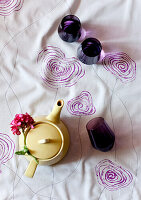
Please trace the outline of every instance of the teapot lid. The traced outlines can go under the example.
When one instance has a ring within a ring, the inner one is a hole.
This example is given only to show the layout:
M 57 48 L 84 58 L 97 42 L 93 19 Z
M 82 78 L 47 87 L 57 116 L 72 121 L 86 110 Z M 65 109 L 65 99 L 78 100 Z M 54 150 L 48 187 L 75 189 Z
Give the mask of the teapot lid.
M 46 121 L 48 122 L 41 122 L 35 123 L 34 128 L 35 129 L 29 129 L 27 133 L 26 140 L 26 144 L 31 154 L 37 158 L 44 160 L 46 159 L 50 159 L 56 156 L 61 150 L 63 146 L 63 136 L 61 132 L 58 127 L 54 124 L 50 122 Z

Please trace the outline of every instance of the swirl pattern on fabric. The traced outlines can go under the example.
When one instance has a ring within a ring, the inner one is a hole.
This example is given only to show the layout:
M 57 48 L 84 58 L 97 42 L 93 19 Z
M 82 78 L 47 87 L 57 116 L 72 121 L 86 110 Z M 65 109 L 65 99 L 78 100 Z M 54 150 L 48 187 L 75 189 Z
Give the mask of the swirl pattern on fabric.
M 22 7 L 24 0 L 0 0 L 0 15 L 4 16 L 8 16 L 9 15 L 15 11 L 19 11 Z
M 127 186 L 132 182 L 133 178 L 132 174 L 127 170 L 116 164 L 109 160 L 106 159 L 101 161 L 96 165 L 95 172 L 96 170 L 97 179 L 100 185 L 102 185 L 108 190 L 112 191 L 117 190 L 123 188 Z
M 0 133 L 0 164 L 4 164 L 13 157 L 15 148 L 15 145 L 11 138 L 7 135 L 2 133 Z
M 123 83 L 133 81 L 136 77 L 136 64 L 126 53 L 122 52 L 116 52 L 118 53 L 108 54 L 102 59 L 102 61 L 103 65 L 106 70 L 109 71 L 119 79 L 121 80 L 119 81 L 125 82 Z
M 90 115 L 94 114 L 96 111 L 95 107 L 94 107 L 92 98 L 91 94 L 87 91 L 82 91 L 79 96 L 76 97 L 72 99 L 67 102 L 67 110 L 73 115 L 81 116 Z
M 70 58 L 66 58 L 64 53 L 59 48 L 51 46 L 48 46 L 47 48 L 43 50 L 39 53 L 37 61 L 39 63 L 40 61 L 41 65 L 41 77 L 45 84 L 52 88 L 69 87 L 70 87 L 77 83 L 77 81 L 85 75 L 85 70 L 83 70 L 80 63 L 78 59 L 74 57 Z

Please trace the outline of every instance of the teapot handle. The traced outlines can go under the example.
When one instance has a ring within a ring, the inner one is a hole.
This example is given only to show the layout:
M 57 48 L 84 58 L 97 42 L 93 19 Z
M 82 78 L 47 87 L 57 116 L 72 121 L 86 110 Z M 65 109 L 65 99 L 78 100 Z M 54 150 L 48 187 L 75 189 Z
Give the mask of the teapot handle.
M 37 166 L 37 162 L 33 159 L 32 159 L 29 164 L 28 167 L 25 172 L 25 176 L 30 177 L 28 178 L 32 178 L 33 177 Z

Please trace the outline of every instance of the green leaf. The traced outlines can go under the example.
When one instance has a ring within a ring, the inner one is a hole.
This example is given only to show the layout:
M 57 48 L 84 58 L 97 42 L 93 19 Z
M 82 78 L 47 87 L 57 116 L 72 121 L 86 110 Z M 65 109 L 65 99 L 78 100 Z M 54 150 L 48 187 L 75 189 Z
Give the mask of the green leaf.
M 26 153 L 33 158 L 34 158 L 34 159 L 38 165 L 39 163 L 38 159 L 31 154 L 28 149 L 26 145 L 24 145 L 24 149 L 20 151 L 15 152 L 16 155 L 25 155 Z
M 20 151 L 15 152 L 16 155 L 25 155 L 25 154 L 24 150 Z

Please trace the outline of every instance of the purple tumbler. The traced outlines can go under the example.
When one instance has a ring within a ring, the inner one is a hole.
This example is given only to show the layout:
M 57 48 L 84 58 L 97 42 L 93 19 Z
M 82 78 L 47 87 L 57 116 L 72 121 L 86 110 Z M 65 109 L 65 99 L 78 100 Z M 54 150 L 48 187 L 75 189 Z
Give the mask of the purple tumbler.
M 77 56 L 80 61 L 85 64 L 89 65 L 94 64 L 98 62 L 100 58 L 102 47 L 101 43 L 100 42 L 100 41 L 95 38 L 88 38 L 86 39 L 82 42 L 78 48 L 77 52 Z
M 58 28 L 58 33 L 61 39 L 65 41 L 70 43 L 76 41 L 80 38 L 81 34 L 81 23 L 78 17 L 74 15 L 68 15 L 64 17 L 61 22 Z
M 111 129 L 102 117 L 98 117 L 91 120 L 87 123 L 86 128 L 88 132 L 91 143 L 94 148 L 101 151 L 106 152 L 110 150 L 113 146 L 115 141 L 115 136 L 112 130 Z

